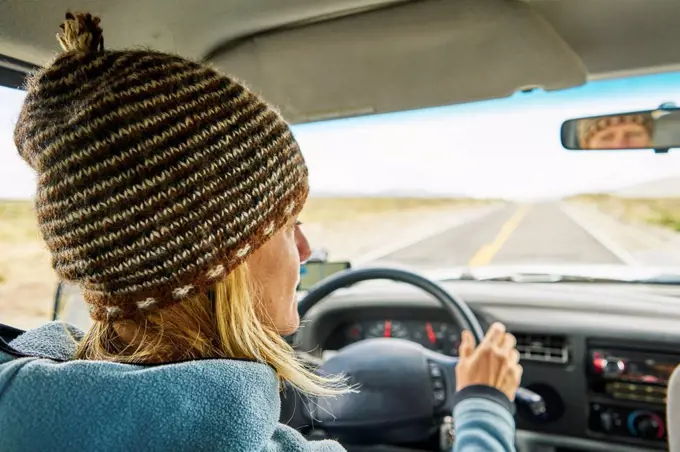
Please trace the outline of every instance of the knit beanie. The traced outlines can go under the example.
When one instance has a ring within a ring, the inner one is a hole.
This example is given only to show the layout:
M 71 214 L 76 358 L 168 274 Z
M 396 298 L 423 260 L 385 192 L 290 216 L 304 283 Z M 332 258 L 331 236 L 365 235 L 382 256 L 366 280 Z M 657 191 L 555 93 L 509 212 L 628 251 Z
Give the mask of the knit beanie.
M 308 169 L 289 127 L 276 111 L 241 83 L 209 66 L 174 55 L 148 50 L 105 51 L 100 19 L 88 14 L 67 14 L 58 39 L 64 52 L 29 78 L 26 98 L 13 136 L 20 155 L 37 173 L 36 207 L 39 229 L 52 255 L 52 265 L 60 279 L 78 284 L 82 288 L 93 319 L 110 321 L 136 318 L 207 291 L 216 281 L 225 277 L 300 212 L 308 194 Z
M 582 119 L 578 120 L 578 130 L 579 146 L 584 147 L 592 136 L 601 131 L 613 125 L 626 124 L 637 124 L 643 126 L 651 137 L 653 133 L 653 117 L 649 114 L 641 114 L 617 115 Z

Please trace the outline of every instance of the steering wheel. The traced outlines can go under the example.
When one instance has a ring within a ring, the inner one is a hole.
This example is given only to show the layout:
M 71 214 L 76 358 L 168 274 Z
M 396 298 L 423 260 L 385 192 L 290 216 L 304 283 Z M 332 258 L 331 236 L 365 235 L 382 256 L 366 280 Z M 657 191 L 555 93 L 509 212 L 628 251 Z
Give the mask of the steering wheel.
M 307 402 L 308 415 L 316 430 L 320 429 L 348 444 L 400 444 L 427 441 L 439 428 L 443 419 L 452 416 L 453 398 L 456 391 L 455 369 L 458 359 L 426 349 L 421 345 L 408 340 L 392 338 L 377 338 L 360 341 L 345 347 L 321 365 L 319 371 L 324 374 L 345 374 L 352 384 L 358 384 L 360 391 L 335 398 L 323 398 Z M 316 304 L 338 289 L 369 280 L 389 280 L 406 283 L 421 289 L 436 298 L 459 326 L 471 331 L 478 344 L 483 339 L 484 331 L 471 309 L 461 298 L 447 291 L 437 283 L 410 271 L 391 268 L 362 268 L 346 270 L 335 274 L 313 286 L 299 303 L 298 308 L 301 319 Z M 516 394 L 515 403 L 523 404 L 537 417 L 546 411 L 542 396 L 521 387 Z

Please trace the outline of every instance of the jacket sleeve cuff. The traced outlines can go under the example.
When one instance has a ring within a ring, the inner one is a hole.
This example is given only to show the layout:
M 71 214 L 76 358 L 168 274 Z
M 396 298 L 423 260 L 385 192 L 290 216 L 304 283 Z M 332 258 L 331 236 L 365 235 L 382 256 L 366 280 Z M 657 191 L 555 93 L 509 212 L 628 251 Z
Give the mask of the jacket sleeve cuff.
M 488 400 L 497 403 L 508 411 L 511 415 L 515 415 L 515 406 L 504 393 L 493 387 L 484 385 L 471 385 L 462 389 L 455 394 L 453 398 L 453 410 L 461 401 L 473 398 L 479 398 Z

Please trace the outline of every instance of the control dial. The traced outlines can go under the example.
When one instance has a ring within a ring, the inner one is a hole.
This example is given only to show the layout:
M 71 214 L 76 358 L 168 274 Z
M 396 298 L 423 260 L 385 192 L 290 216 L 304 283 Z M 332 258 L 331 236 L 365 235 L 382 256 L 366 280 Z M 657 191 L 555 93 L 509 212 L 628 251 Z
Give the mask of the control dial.
M 599 352 L 594 352 L 592 360 L 592 364 L 595 371 L 604 375 L 607 377 L 614 378 L 622 376 L 626 371 L 626 363 L 623 359 L 611 356 L 605 356 Z
M 603 373 L 607 376 L 612 377 L 621 376 L 625 371 L 626 367 L 624 361 L 618 358 L 610 357 L 603 360 Z
M 663 439 L 665 435 L 665 429 L 664 420 L 655 413 L 647 411 L 638 410 L 633 412 L 628 416 L 627 425 L 630 432 L 633 436 L 648 439 Z

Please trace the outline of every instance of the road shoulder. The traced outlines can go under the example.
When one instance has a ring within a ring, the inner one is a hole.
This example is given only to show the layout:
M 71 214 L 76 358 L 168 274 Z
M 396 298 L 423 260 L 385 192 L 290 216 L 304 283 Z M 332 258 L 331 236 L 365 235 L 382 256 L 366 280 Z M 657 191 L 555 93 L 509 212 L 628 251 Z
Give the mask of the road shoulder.
M 626 263 L 630 265 L 680 265 L 680 234 L 658 227 L 636 222 L 624 222 L 610 214 L 604 212 L 594 204 L 582 202 L 564 202 L 561 207 L 564 213 L 588 232 L 605 247 Z

